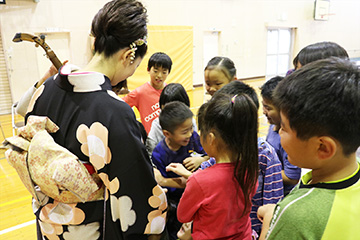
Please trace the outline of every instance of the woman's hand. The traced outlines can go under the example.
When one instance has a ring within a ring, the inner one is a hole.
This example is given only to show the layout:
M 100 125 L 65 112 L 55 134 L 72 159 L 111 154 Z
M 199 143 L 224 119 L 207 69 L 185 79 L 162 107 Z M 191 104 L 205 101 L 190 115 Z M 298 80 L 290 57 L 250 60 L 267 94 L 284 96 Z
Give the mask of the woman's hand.
M 52 64 L 51 66 L 41 79 L 37 82 L 36 88 L 39 88 L 45 81 L 46 80 L 50 77 L 56 74 L 57 72 L 58 74 L 58 69 L 56 69 L 56 67 Z M 64 66 L 68 61 L 69 60 L 65 60 L 63 63 Z
M 161 184 L 164 180 L 164 178 L 161 173 L 157 168 L 153 168 L 154 172 L 155 179 L 157 183 L 161 186 Z

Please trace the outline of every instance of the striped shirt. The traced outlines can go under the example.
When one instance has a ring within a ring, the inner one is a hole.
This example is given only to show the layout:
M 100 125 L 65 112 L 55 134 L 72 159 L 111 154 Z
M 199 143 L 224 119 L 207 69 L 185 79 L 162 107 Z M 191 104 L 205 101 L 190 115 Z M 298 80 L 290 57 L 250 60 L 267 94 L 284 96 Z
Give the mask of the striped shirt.
M 259 175 L 258 179 L 259 185 L 257 189 L 256 193 L 252 200 L 252 204 L 253 204 L 250 215 L 251 218 L 252 228 L 254 230 L 260 235 L 262 224 L 257 217 L 257 211 L 260 206 L 271 203 L 275 204 L 283 198 L 283 184 L 282 177 L 281 173 L 282 167 L 281 163 L 273 147 L 267 142 L 264 139 L 260 138 L 258 139 L 259 161 Z

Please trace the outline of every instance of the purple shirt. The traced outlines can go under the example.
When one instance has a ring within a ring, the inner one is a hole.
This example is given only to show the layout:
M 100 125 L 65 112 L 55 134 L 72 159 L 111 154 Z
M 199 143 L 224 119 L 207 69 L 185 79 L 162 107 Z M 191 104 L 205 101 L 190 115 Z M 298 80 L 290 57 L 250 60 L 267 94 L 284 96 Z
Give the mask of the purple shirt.
M 183 160 L 194 155 L 195 154 L 206 155 L 205 151 L 201 145 L 199 136 L 195 130 L 191 137 L 188 145 L 180 147 L 180 149 L 176 151 L 172 151 L 167 145 L 164 139 L 155 147 L 152 154 L 152 158 L 153 162 L 161 173 L 163 177 L 167 178 L 171 178 L 180 177 L 180 176 L 172 172 L 167 172 L 165 167 L 172 163 L 183 163 Z M 183 190 L 184 189 L 168 188 L 169 192 L 169 195 L 174 195 L 175 199 L 179 200 L 182 194 Z

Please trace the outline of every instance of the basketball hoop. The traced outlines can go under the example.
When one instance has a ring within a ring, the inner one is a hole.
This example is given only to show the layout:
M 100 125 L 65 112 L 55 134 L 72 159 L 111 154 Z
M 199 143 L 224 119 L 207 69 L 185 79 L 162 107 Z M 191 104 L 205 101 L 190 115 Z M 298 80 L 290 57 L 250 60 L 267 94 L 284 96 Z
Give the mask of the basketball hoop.
M 330 1 L 328 0 L 315 0 L 314 11 L 314 20 L 320 20 L 324 21 L 328 20 L 329 15 L 334 15 L 330 13 L 329 14 L 330 5 Z

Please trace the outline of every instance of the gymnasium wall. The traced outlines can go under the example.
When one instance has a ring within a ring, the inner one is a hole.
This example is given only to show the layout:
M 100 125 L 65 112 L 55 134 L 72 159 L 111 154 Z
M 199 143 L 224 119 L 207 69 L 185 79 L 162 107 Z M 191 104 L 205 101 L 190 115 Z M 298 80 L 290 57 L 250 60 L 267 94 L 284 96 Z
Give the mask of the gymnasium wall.
M 191 90 L 193 86 L 193 28 L 190 26 L 179 26 L 157 25 L 148 25 L 148 52 L 141 63 L 133 76 L 128 79 L 128 85 L 129 89 L 133 89 L 150 80 L 150 78 L 147 69 L 148 61 L 151 55 L 156 52 L 164 52 L 169 55 L 173 62 L 170 74 L 166 80 L 167 83 L 173 82 L 182 84 L 186 90 Z
M 346 49 L 351 57 L 360 57 L 360 0 L 330 0 L 330 15 L 328 21 L 313 21 L 314 0 L 142 0 L 147 7 L 150 26 L 164 25 L 168 26 L 191 27 L 193 31 L 192 61 L 187 61 L 187 71 L 192 72 L 192 84 L 203 84 L 203 32 L 220 31 L 219 55 L 227 56 L 234 60 L 238 70 L 238 78 L 247 78 L 265 75 L 266 63 L 266 47 L 267 27 L 290 27 L 295 29 L 294 56 L 303 47 L 309 44 L 320 41 L 333 41 L 338 43 Z M 11 41 L 16 32 L 42 33 L 47 32 L 50 45 L 58 52 L 61 59 L 68 59 L 73 63 L 79 66 L 84 66 L 91 57 L 89 32 L 91 20 L 95 14 L 107 1 L 103 0 L 41 0 L 37 4 L 32 0 L 7 0 L 5 5 L 0 5 L 0 29 L 10 78 L 13 100 L 17 101 L 26 89 L 41 77 L 44 71 L 51 65 L 47 59 L 42 59 L 43 50 L 34 48 L 31 43 L 15 43 Z M 174 46 L 183 44 L 181 38 L 171 42 Z M 173 71 L 169 77 L 169 81 L 176 81 L 170 77 L 176 76 Z M 178 56 L 182 54 L 179 48 Z M 131 90 L 136 85 L 130 85 Z M 148 79 L 146 75 L 144 82 Z
M 246 78 L 265 75 L 266 65 L 266 53 L 267 27 L 286 27 L 295 28 L 295 40 L 293 52 L 293 57 L 304 47 L 309 44 L 321 41 L 333 41 L 338 43 L 346 49 L 351 57 L 360 57 L 360 0 L 330 0 L 330 13 L 336 15 L 330 15 L 328 21 L 317 21 L 313 20 L 314 0 L 169 0 L 144 0 L 148 7 L 150 24 L 159 24 L 164 21 L 171 25 L 193 25 L 194 29 L 194 84 L 203 83 L 203 35 L 204 31 L 220 30 L 220 41 L 219 54 L 230 57 L 235 63 L 238 71 L 237 78 Z

